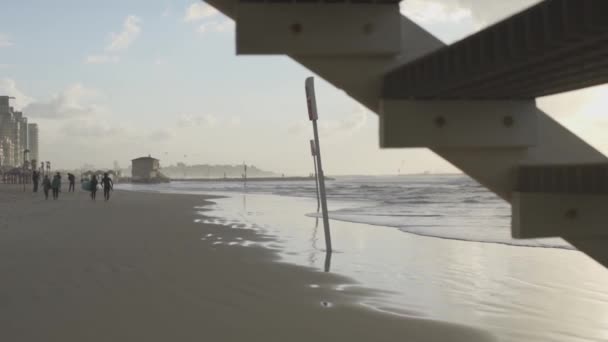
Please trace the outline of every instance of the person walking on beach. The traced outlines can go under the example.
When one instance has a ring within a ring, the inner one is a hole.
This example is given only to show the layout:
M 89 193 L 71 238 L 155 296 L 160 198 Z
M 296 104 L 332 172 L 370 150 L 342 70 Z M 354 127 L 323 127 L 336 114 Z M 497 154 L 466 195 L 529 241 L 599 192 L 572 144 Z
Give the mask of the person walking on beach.
M 34 170 L 32 174 L 33 189 L 33 192 L 37 193 L 36 192 L 38 191 L 39 181 L 40 175 L 38 171 Z
M 105 201 L 108 201 L 110 197 L 110 192 L 113 188 L 113 183 L 112 179 L 108 176 L 108 173 L 104 173 L 104 175 L 102 179 L 101 178 L 101 182 L 104 192 L 104 197 Z
M 96 175 L 93 175 L 90 181 L 90 186 L 91 196 L 92 200 L 96 200 L 96 193 L 98 184 L 98 180 Z
M 58 199 L 58 197 L 61 185 L 61 177 L 59 172 L 57 172 L 53 178 L 51 185 L 53 194 L 53 199 Z
M 74 192 L 75 190 L 75 175 L 68 173 L 69 189 L 68 191 L 70 192 Z
M 51 181 L 48 175 L 45 175 L 43 181 L 42 180 L 42 185 L 46 201 L 47 199 L 48 201 L 49 190 L 51 189 L 52 185 L 51 186 Z

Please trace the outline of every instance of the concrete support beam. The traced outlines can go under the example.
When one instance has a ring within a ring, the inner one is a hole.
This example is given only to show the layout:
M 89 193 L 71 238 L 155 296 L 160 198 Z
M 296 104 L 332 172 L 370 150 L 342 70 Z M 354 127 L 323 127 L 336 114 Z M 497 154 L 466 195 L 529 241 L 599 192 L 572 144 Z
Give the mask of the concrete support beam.
M 395 55 L 401 51 L 401 17 L 398 4 L 377 4 L 371 3 L 354 5 L 347 3 L 239 3 L 236 19 L 237 54 L 288 54 L 321 56 L 344 55 L 356 56 Z
M 420 147 L 436 148 L 445 147 L 459 148 L 464 147 L 474 148 L 487 147 L 531 147 L 537 143 L 537 109 L 534 101 L 417 101 L 383 100 L 380 118 L 380 146 L 387 148 Z
M 551 237 L 559 236 L 567 239 L 586 238 L 594 237 L 603 239 L 608 238 L 608 212 L 605 207 L 608 202 L 608 195 L 602 194 L 591 195 L 587 194 L 541 193 L 534 193 L 514 192 L 512 198 L 512 237 L 521 239 Z

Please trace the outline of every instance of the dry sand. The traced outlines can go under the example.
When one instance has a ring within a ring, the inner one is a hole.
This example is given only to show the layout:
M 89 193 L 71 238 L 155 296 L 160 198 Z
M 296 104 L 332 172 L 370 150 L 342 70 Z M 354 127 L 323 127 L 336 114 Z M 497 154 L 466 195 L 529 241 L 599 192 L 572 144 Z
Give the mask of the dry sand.
M 335 286 L 350 281 L 331 274 L 278 262 L 272 251 L 258 247 L 215 245 L 213 239 L 201 240 L 206 234 L 220 235 L 225 243 L 241 238 L 254 241 L 273 237 L 256 235 L 254 231 L 194 223 L 195 207 L 209 203 L 201 196 L 156 194 L 115 191 L 110 202 L 88 200 L 88 192 L 61 193 L 59 201 L 45 200 L 41 194 L 23 193 L 18 186 L 0 185 L 0 341 L 14 342 L 29 341 L 283 341 L 481 341 L 494 340 L 487 334 L 471 328 L 440 322 L 382 314 L 356 304 L 360 296 L 373 295 L 359 291 L 336 291 Z M 333 303 L 332 307 L 324 307 L 321 302 Z

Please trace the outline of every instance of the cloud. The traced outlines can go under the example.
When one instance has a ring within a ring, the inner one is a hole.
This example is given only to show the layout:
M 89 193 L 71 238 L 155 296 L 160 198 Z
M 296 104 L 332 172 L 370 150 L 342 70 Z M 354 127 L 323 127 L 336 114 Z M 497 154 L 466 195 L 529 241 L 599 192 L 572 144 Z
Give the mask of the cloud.
M 352 135 L 366 126 L 368 119 L 368 111 L 362 106 L 357 106 L 355 110 L 345 118 L 340 120 L 319 120 L 318 123 L 320 134 L 332 137 L 340 135 L 341 136 L 345 136 Z M 290 125 L 287 130 L 289 134 L 310 134 L 312 131 L 311 124 L 307 121 L 299 121 Z
M 121 60 L 118 56 L 112 55 L 90 55 L 86 57 L 85 62 L 87 64 L 112 64 L 117 63 Z
M 6 34 L 0 33 L 0 48 L 9 47 L 13 45 L 13 43 L 9 36 Z
M 69 120 L 61 127 L 60 131 L 63 136 L 71 138 L 93 138 L 97 139 L 102 138 L 110 138 L 112 139 L 124 135 L 126 129 L 96 118 L 82 118 L 80 119 L 75 119 Z
M 541 1 L 539 0 L 520 0 L 498 1 L 460 0 L 409 0 L 401 2 L 400 7 L 402 13 L 413 20 L 422 24 L 443 23 L 455 23 L 470 19 L 474 21 L 479 27 L 488 25 L 522 10 Z
M 11 96 L 16 98 L 12 100 L 14 105 L 18 109 L 23 108 L 33 101 L 33 99 L 27 95 L 22 91 L 18 88 L 16 83 L 13 79 L 7 78 L 0 78 L 0 94 Z
M 81 84 L 77 83 L 70 86 L 46 101 L 35 101 L 27 105 L 24 109 L 28 116 L 35 118 L 73 118 L 93 115 L 101 111 L 101 106 L 94 103 L 94 100 L 99 97 L 99 92 L 93 89 L 87 88 Z
M 409 0 L 401 3 L 400 5 L 401 13 L 410 18 L 422 24 L 426 24 L 434 22 L 458 22 L 472 17 L 473 15 L 470 8 L 464 7 L 456 1 L 452 0 L 444 1 L 414 0 Z
M 161 17 L 167 17 L 171 15 L 172 13 L 172 8 L 169 4 L 163 11 L 161 14 Z
M 368 116 L 367 111 L 363 106 L 357 106 L 353 113 L 346 118 L 341 120 L 333 121 L 320 121 L 319 126 L 322 133 L 329 135 L 337 135 L 335 134 L 349 135 L 353 134 L 361 129 L 366 125 Z
M 174 137 L 174 135 L 172 131 L 168 129 L 164 128 L 153 130 L 148 136 L 149 139 L 154 141 L 155 142 L 165 141 L 169 140 Z
M 191 4 L 186 10 L 183 21 L 188 22 L 192 22 L 201 20 L 205 18 L 209 18 L 214 16 L 218 14 L 218 10 L 204 3 L 199 1 L 199 2 Z
M 575 116 L 579 118 L 582 116 L 596 116 L 596 114 L 602 112 L 604 108 L 602 102 L 608 98 L 608 85 L 598 86 L 540 98 L 537 99 L 538 107 L 542 109 L 552 116 L 559 118 L 565 118 Z
M 241 120 L 240 117 L 237 117 L 235 116 L 230 119 L 230 124 L 236 126 L 240 125 L 241 124 Z
M 178 118 L 177 125 L 182 128 L 186 127 L 201 126 L 215 126 L 219 120 L 215 116 L 211 115 L 203 115 L 197 116 L 187 115 L 183 115 Z
M 119 33 L 111 33 L 111 40 L 109 44 L 105 50 L 110 52 L 115 51 L 125 50 L 137 39 L 141 32 L 141 19 L 133 15 L 129 15 L 124 22 L 122 31 Z
M 110 36 L 109 42 L 104 49 L 105 53 L 91 54 L 84 58 L 84 64 L 114 64 L 119 62 L 120 58 L 117 53 L 128 49 L 131 45 L 139 36 L 141 32 L 141 19 L 134 15 L 130 15 L 124 20 L 122 31 L 118 33 L 111 33 Z
M 210 32 L 220 33 L 229 31 L 234 30 L 235 25 L 234 21 L 227 18 L 223 18 L 223 19 L 215 21 L 207 22 L 203 23 L 198 27 L 197 32 L 203 34 Z

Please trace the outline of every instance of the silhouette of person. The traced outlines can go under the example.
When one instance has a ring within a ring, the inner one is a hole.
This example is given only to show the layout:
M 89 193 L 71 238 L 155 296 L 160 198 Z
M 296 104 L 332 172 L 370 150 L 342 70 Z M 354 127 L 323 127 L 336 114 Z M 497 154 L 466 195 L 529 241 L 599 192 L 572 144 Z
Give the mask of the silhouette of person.
M 73 174 L 69 173 L 68 172 L 69 189 L 68 191 L 70 192 L 74 192 L 75 190 L 75 176 Z
M 53 199 L 58 199 L 58 197 L 61 185 L 61 177 L 59 172 L 57 172 L 53 178 L 52 182 L 51 183 L 52 191 L 53 195 Z
M 37 192 L 38 191 L 39 181 L 40 176 L 39 172 L 34 170 L 32 174 L 33 190 L 33 192 Z
M 101 179 L 101 183 L 104 191 L 104 197 L 105 201 L 108 201 L 110 197 L 110 192 L 113 188 L 113 183 L 112 179 L 108 176 L 108 173 L 104 173 L 104 177 Z
M 45 175 L 43 180 L 42 185 L 46 201 L 47 199 L 48 201 L 49 190 L 51 189 L 52 185 L 51 186 L 51 181 L 48 175 Z
M 98 184 L 98 180 L 96 175 L 93 175 L 90 181 L 91 191 L 91 196 L 92 200 L 96 200 L 96 193 Z

